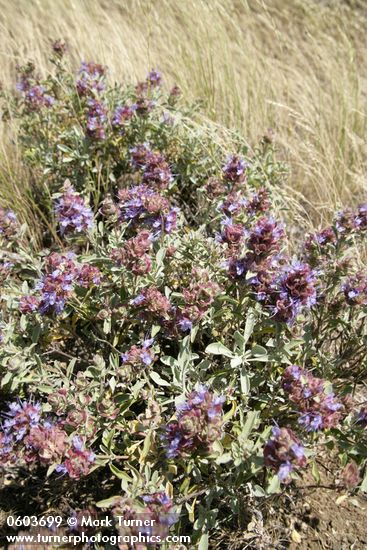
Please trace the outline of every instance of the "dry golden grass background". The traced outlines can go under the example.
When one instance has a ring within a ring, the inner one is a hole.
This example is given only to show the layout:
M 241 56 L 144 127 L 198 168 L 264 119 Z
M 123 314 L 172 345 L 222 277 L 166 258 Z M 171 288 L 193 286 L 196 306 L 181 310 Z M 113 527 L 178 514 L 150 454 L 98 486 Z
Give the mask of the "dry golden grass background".
M 0 0 L 0 55 L 1 79 L 5 87 L 14 86 L 15 65 L 32 58 L 45 74 L 50 42 L 59 37 L 69 44 L 72 65 L 75 69 L 82 59 L 100 61 L 110 67 L 112 77 L 119 80 L 141 78 L 152 66 L 161 70 L 169 83 L 178 83 L 187 98 L 203 100 L 203 113 L 209 120 L 240 131 L 253 146 L 269 127 L 274 130 L 278 157 L 287 161 L 291 169 L 287 190 L 290 201 L 296 202 L 316 224 L 325 220 L 333 209 L 365 198 L 367 157 L 366 133 L 367 123 L 367 44 L 365 38 L 367 31 L 367 2 L 362 0 L 157 0 Z M 14 163 L 14 155 L 5 141 L 1 161 L 7 172 Z M 2 193 L 13 191 L 12 182 L 2 183 Z M 22 192 L 18 181 L 16 189 L 20 201 Z

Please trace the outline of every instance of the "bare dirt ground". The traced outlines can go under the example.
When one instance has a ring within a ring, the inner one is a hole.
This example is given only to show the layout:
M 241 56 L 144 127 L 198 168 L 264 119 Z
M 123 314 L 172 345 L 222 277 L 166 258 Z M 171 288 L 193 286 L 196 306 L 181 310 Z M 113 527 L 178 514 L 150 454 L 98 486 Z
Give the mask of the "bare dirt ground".
M 246 510 L 247 520 L 244 529 L 224 529 L 222 533 L 211 542 L 210 548 L 218 550 L 367 550 L 367 494 L 349 492 L 340 479 L 337 461 L 325 454 L 319 464 L 320 482 L 316 483 L 309 468 L 295 485 L 287 488 L 283 495 L 277 495 L 260 503 L 256 501 L 248 504 Z

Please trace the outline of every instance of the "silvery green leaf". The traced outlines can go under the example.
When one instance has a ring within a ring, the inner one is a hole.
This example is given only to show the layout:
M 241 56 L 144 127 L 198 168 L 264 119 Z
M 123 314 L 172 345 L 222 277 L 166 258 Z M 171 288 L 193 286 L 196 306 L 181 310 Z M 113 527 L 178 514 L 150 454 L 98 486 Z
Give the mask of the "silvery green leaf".
M 209 546 L 209 540 L 208 533 L 205 533 L 201 536 L 200 541 L 198 546 L 198 550 L 208 550 Z
M 207 346 L 205 350 L 206 353 L 216 355 L 220 355 L 225 356 L 231 358 L 233 357 L 233 354 L 226 346 L 219 342 L 215 342 L 217 343 L 212 343 Z
M 242 356 L 236 356 L 232 358 L 230 363 L 232 368 L 235 368 L 241 365 L 243 360 Z
M 241 372 L 240 379 L 241 387 L 241 391 L 244 396 L 248 395 L 250 391 L 250 379 L 244 367 L 242 367 Z
M 256 319 L 254 314 L 254 310 L 250 309 L 247 316 L 245 325 L 244 336 L 243 334 L 244 341 L 244 345 L 246 345 L 253 332 L 255 325 Z
M 270 495 L 271 494 L 276 494 L 280 492 L 281 490 L 280 485 L 280 481 L 278 476 L 276 475 L 274 475 L 271 479 L 266 489 L 266 493 Z
M 172 367 L 173 366 L 177 363 L 176 359 L 174 357 L 168 356 L 162 356 L 161 358 L 160 356 L 160 361 L 164 364 Z
M 267 349 L 260 345 L 255 344 L 251 349 L 251 351 L 253 355 L 267 355 Z
M 161 377 L 157 372 L 152 371 L 150 374 L 150 378 L 158 385 L 161 386 L 165 386 L 170 387 L 171 385 L 170 383 L 163 379 Z
M 161 326 L 159 325 L 153 325 L 151 329 L 151 337 L 154 338 L 158 333 L 161 330 Z

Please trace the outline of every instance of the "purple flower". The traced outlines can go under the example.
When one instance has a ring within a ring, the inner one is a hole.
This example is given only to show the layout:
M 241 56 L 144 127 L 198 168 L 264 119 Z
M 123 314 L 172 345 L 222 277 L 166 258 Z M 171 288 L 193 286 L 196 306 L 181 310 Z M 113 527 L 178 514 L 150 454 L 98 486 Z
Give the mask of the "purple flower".
M 136 86 L 136 92 L 141 100 L 145 98 L 143 97 L 153 89 L 160 87 L 162 80 L 162 76 L 159 72 L 154 69 L 152 69 L 148 74 L 144 81 L 139 82 Z
M 231 217 L 236 214 L 242 211 L 246 205 L 246 199 L 243 198 L 240 193 L 235 191 L 231 191 L 227 196 L 226 199 L 219 204 L 218 209 L 222 211 L 226 216 Z
M 279 250 L 281 242 L 285 235 L 283 227 L 276 222 L 272 217 L 263 217 L 258 221 L 250 232 L 247 241 L 247 247 L 256 262 L 273 253 Z
M 130 303 L 133 305 L 137 306 L 142 304 L 144 302 L 145 298 L 143 294 L 140 294 L 134 298 Z
M 305 413 L 300 416 L 298 422 L 301 426 L 302 426 L 308 431 L 317 431 L 323 428 L 323 420 L 321 415 L 317 413 L 313 412 L 308 412 L 310 413 Z
M 143 143 L 133 147 L 130 149 L 131 159 L 131 163 L 134 168 L 140 169 L 144 167 L 146 163 L 148 158 L 152 153 L 151 149 L 147 143 Z
M 285 462 L 281 464 L 277 473 L 278 477 L 280 481 L 285 481 L 289 476 L 293 469 L 293 465 L 288 461 Z
M 245 178 L 245 172 L 249 165 L 242 159 L 236 155 L 232 155 L 227 158 L 226 163 L 223 168 L 223 173 L 224 179 L 231 183 L 237 184 L 243 182 Z
M 249 215 L 255 215 L 261 213 L 267 212 L 271 205 L 269 198 L 269 192 L 264 188 L 262 188 L 252 194 L 249 199 L 246 199 L 244 205 L 246 210 Z
M 317 293 L 316 290 L 316 274 L 308 264 L 297 262 L 292 265 L 284 269 L 284 273 L 280 277 L 278 283 L 280 292 L 279 295 L 281 299 L 285 299 L 289 298 L 299 305 L 311 308 L 316 302 Z
M 177 218 L 180 211 L 178 207 L 174 207 L 170 209 L 170 210 L 164 217 L 164 229 L 167 234 L 171 233 L 177 229 Z
M 134 345 L 126 352 L 121 355 L 121 359 L 124 366 L 122 373 L 125 378 L 127 374 L 131 374 L 132 372 L 139 373 L 139 372 L 143 366 L 150 366 L 154 362 L 155 358 L 154 352 L 151 348 L 155 340 L 151 339 L 148 339 L 143 342 L 142 346 L 138 346 Z M 125 368 L 130 366 L 130 369 Z
M 12 437 L 17 441 L 21 441 L 29 431 L 33 427 L 38 425 L 41 417 L 41 406 L 38 402 L 34 403 L 25 401 L 20 401 L 16 402 L 8 403 L 8 410 L 4 416 L 5 420 L 3 422 L 3 430 L 5 434 Z
M 193 322 L 189 319 L 183 317 L 178 321 L 178 325 L 183 332 L 187 332 L 191 330 L 193 325 Z
M 358 207 L 355 220 L 355 223 L 358 230 L 363 231 L 367 229 L 367 202 L 366 204 L 362 204 Z
M 86 96 L 101 93 L 105 88 L 105 83 L 104 81 L 106 73 L 106 68 L 99 64 L 94 63 L 93 61 L 89 62 L 84 61 L 81 66 L 79 72 L 79 77 L 76 83 L 77 92 L 81 96 Z
M 355 213 L 349 208 L 337 213 L 336 217 L 335 224 L 336 229 L 339 234 L 346 235 L 353 232 L 357 229 L 356 218 Z
M 82 439 L 78 436 L 74 436 L 72 440 L 73 448 L 77 451 L 81 451 L 83 448 L 83 443 Z
M 34 311 L 36 307 L 41 314 L 55 313 L 60 314 L 63 310 L 67 301 L 71 296 L 76 285 L 87 287 L 100 282 L 100 273 L 98 269 L 87 264 L 80 266 L 74 262 L 74 255 L 71 253 L 61 254 L 53 253 L 45 259 L 45 273 L 36 285 L 36 290 L 40 292 L 40 296 L 33 297 L 27 296 L 20 299 L 20 308 L 23 313 L 30 313 Z
M 175 207 L 170 207 L 170 203 L 164 196 L 145 185 L 140 185 L 127 189 L 121 189 L 118 194 L 119 198 L 118 208 L 120 213 L 119 218 L 120 221 L 129 221 L 135 225 L 144 225 L 155 230 L 155 239 L 159 236 L 162 231 L 169 233 L 176 229 L 178 209 Z
M 37 110 L 43 107 L 51 107 L 55 103 L 55 99 L 46 93 L 44 86 L 39 85 L 35 85 L 25 92 L 25 100 L 31 110 Z
M 356 275 L 348 277 L 342 286 L 342 290 L 344 294 L 346 302 L 351 306 L 362 305 L 367 305 L 367 275 L 360 273 L 356 274 Z
M 336 244 L 337 240 L 335 232 L 332 227 L 328 227 L 318 232 L 308 236 L 304 244 L 305 248 L 308 253 L 315 253 L 313 254 L 319 253 L 321 249 L 328 246 Z
M 21 313 L 26 314 L 32 313 L 38 310 L 39 305 L 39 301 L 38 297 L 26 295 L 27 296 L 23 296 L 20 298 L 19 307 Z
M 143 170 L 143 175 L 142 179 L 143 183 L 149 186 L 153 186 L 159 189 L 166 189 L 172 181 L 173 177 L 169 166 L 163 155 L 160 153 L 151 151 L 147 144 L 141 144 L 131 149 L 132 161 L 133 166 Z
M 291 472 L 294 470 L 305 466 L 307 461 L 305 456 L 303 447 L 294 432 L 289 428 L 280 428 L 276 427 L 273 430 L 272 438 L 267 442 L 264 448 L 264 464 L 275 471 L 281 481 L 287 481 Z
M 356 421 L 359 424 L 363 427 L 367 427 L 367 406 L 363 406 L 365 407 L 362 407 L 357 416 Z
M 247 233 L 244 226 L 241 224 L 235 224 L 231 218 L 226 217 L 222 222 L 222 232 L 218 235 L 217 240 L 222 243 L 227 243 L 229 247 L 233 247 L 241 245 L 243 243 L 244 237 Z
M 154 69 L 152 69 L 148 74 L 146 79 L 150 86 L 154 87 L 158 87 L 161 85 L 162 81 L 162 74 Z
M 142 315 L 148 318 L 159 320 L 167 319 L 171 311 L 171 305 L 169 300 L 154 286 L 150 286 L 143 289 L 137 297 L 131 301 L 131 303 L 141 309 Z
M 55 207 L 55 211 L 58 222 L 60 225 L 60 233 L 62 234 L 76 232 L 85 232 L 93 226 L 93 213 L 84 200 L 74 189 L 70 183 L 65 183 L 64 185 L 62 197 L 58 200 Z
M 325 380 L 313 376 L 312 373 L 295 365 L 286 368 L 283 374 L 282 385 L 288 396 L 291 401 L 296 404 L 300 414 L 298 422 L 308 431 L 315 431 L 336 426 L 340 421 L 344 407 L 340 401 L 331 393 L 326 393 L 326 384 Z
M 134 113 L 134 108 L 126 105 L 122 105 L 117 107 L 112 116 L 112 125 L 115 127 L 121 128 L 122 127 L 133 117 Z
M 68 474 L 70 478 L 78 480 L 81 476 L 88 475 L 96 457 L 93 452 L 85 447 L 85 443 L 79 436 L 74 436 L 72 441 L 72 445 L 66 452 L 64 461 L 56 467 L 56 471 L 63 474 Z
M 99 101 L 95 99 L 88 99 L 87 103 L 88 107 L 86 129 L 87 127 L 87 133 L 89 137 L 102 140 L 105 139 L 106 135 L 107 109 L 106 105 Z
M 195 452 L 203 454 L 207 454 L 212 450 L 212 446 L 215 441 L 220 439 L 222 435 L 223 420 L 222 407 L 225 400 L 224 396 L 217 396 L 209 392 L 206 387 L 201 385 L 197 391 L 193 391 L 189 396 L 187 401 L 176 408 L 177 420 L 171 421 L 166 427 L 162 439 L 166 449 L 167 458 L 172 458 L 189 456 Z
M 2 237 L 7 240 L 14 238 L 17 234 L 19 230 L 19 226 L 16 215 L 12 210 L 5 210 L 0 207 L 0 239 Z
M 316 272 L 312 270 L 309 264 L 296 262 L 290 266 L 284 266 L 278 257 L 273 257 L 259 264 L 255 269 L 256 275 L 249 279 L 248 283 L 254 292 L 255 298 L 263 303 L 266 308 L 271 312 L 273 319 L 281 322 L 292 323 L 299 313 L 305 308 L 311 308 L 316 302 L 317 295 L 316 286 Z

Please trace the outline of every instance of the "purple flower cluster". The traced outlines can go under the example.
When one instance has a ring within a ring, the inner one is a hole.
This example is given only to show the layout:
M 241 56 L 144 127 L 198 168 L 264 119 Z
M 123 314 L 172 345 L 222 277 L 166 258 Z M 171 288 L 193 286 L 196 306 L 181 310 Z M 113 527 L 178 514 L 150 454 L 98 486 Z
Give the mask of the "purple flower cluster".
M 218 235 L 217 240 L 224 244 L 226 243 L 230 248 L 232 253 L 234 248 L 238 248 L 244 244 L 244 238 L 248 233 L 244 225 L 238 223 L 234 223 L 232 218 L 226 217 L 222 220 L 221 227 L 222 225 L 221 233 Z
M 74 258 L 74 254 L 70 253 L 64 254 L 53 253 L 46 258 L 45 269 L 45 273 L 36 286 L 36 290 L 40 291 L 40 296 L 25 296 L 20 299 L 20 309 L 22 313 L 31 313 L 38 310 L 41 314 L 53 313 L 60 314 L 63 310 L 67 301 L 71 296 L 75 286 L 79 286 L 88 287 L 94 284 L 98 285 L 100 281 L 100 273 L 98 269 L 92 266 L 85 264 L 81 266 L 75 263 Z
M 337 241 L 335 232 L 332 227 L 329 227 L 308 236 L 305 242 L 305 247 L 308 252 L 319 252 L 319 250 L 330 245 L 335 245 Z
M 283 227 L 278 224 L 272 217 L 261 217 L 249 231 L 238 224 L 226 223 L 228 236 L 235 240 L 236 238 L 234 234 L 236 232 L 238 236 L 238 242 L 229 243 L 227 238 L 227 243 L 230 245 L 227 253 L 228 259 L 226 263 L 230 277 L 235 278 L 242 278 L 246 275 L 248 271 L 257 271 L 262 264 L 268 267 L 267 263 L 274 254 L 279 251 L 282 241 L 285 235 Z M 246 251 L 242 257 L 240 253 L 242 247 L 245 247 Z M 240 234 L 241 233 L 246 237 L 244 240 Z M 226 238 L 224 234 L 222 241 Z
M 78 91 L 79 96 L 85 96 L 98 94 L 105 89 L 105 83 L 104 81 L 106 73 L 106 68 L 103 66 L 92 61 L 90 62 L 83 62 L 79 70 L 79 76 L 76 83 L 77 93 Z
M 356 274 L 356 275 L 348 277 L 342 286 L 342 290 L 344 294 L 346 302 L 351 306 L 360 305 L 367 305 L 367 275 L 360 273 Z
M 154 351 L 151 347 L 155 341 L 152 339 L 146 339 L 141 346 L 134 345 L 126 352 L 121 355 L 121 359 L 123 366 L 120 373 L 125 380 L 130 378 L 140 372 L 142 368 L 150 367 L 155 359 Z
M 236 155 L 232 155 L 227 158 L 227 160 L 222 170 L 224 179 L 232 184 L 237 184 L 241 183 L 245 180 L 246 174 L 246 169 L 249 167 L 245 160 Z
M 85 232 L 93 226 L 93 212 L 86 204 L 84 200 L 74 189 L 72 185 L 69 182 L 64 184 L 62 197 L 57 202 L 55 206 L 55 212 L 57 220 L 60 226 L 60 232 L 63 236 L 66 233 L 81 232 Z
M 247 213 L 252 216 L 263 213 L 267 212 L 270 208 L 271 204 L 268 191 L 264 188 L 260 188 L 259 190 L 251 194 L 249 198 L 245 200 L 244 206 Z
M 177 420 L 174 420 L 167 424 L 162 440 L 166 449 L 167 458 L 172 458 L 189 456 L 193 453 L 198 453 L 205 454 L 211 452 L 213 443 L 221 438 L 222 434 L 223 420 L 222 407 L 225 402 L 225 397 L 212 394 L 205 386 L 200 386 L 198 390 L 191 393 L 185 403 L 176 408 L 177 414 Z
M 256 263 L 258 263 L 263 259 L 269 256 L 275 252 L 279 251 L 281 242 L 285 235 L 283 227 L 278 224 L 272 217 L 261 217 L 256 223 L 249 233 L 246 244 L 251 256 Z
M 143 170 L 143 184 L 151 185 L 159 189 L 163 189 L 167 188 L 173 179 L 170 167 L 162 154 L 158 152 L 152 152 L 146 144 L 142 144 L 131 149 L 132 161 L 133 166 Z
M 152 246 L 153 238 L 152 234 L 146 230 L 142 230 L 134 237 L 125 242 L 122 248 L 112 250 L 111 257 L 118 265 L 123 265 L 135 275 L 142 275 L 150 271 L 152 264 L 151 259 L 147 253 L 148 253 Z
M 341 236 L 345 236 L 351 233 L 355 233 L 367 230 L 367 204 L 360 204 L 355 212 L 349 208 L 348 208 L 338 213 L 335 220 L 335 226 L 337 231 Z
M 144 513 L 149 515 L 152 519 L 155 518 L 155 523 L 157 523 L 163 533 L 167 533 L 170 526 L 177 522 L 178 518 L 177 514 L 173 510 L 173 501 L 166 493 L 161 491 L 147 495 L 141 497 L 146 506 L 144 512 Z
M 51 107 L 55 103 L 55 99 L 47 93 L 45 87 L 41 85 L 34 85 L 28 89 L 25 93 L 25 100 L 29 108 L 33 110 L 37 110 L 43 107 Z
M 93 98 L 89 98 L 87 102 L 88 111 L 87 112 L 87 124 L 86 122 L 87 135 L 92 138 L 99 140 L 105 139 L 106 135 L 107 112 L 107 108 L 105 104 L 98 100 Z
M 112 126 L 121 130 L 125 125 L 134 116 L 135 108 L 127 105 L 119 105 L 115 110 L 112 116 Z
M 11 272 L 12 268 L 13 266 L 14 268 L 14 263 L 10 261 L 0 259 L 0 284 L 2 284 L 8 277 Z
M 264 188 L 261 188 L 257 191 L 252 192 L 249 197 L 244 197 L 240 191 L 232 189 L 226 196 L 226 197 L 219 205 L 219 210 L 223 212 L 226 216 L 231 217 L 239 214 L 244 213 L 249 217 L 253 217 L 267 212 L 270 208 L 271 204 L 268 191 Z M 213 184 L 216 182 L 214 189 L 214 194 L 223 194 L 225 190 L 219 180 L 212 179 L 213 183 L 208 182 L 207 187 L 210 183 L 210 189 L 213 194 Z M 262 223 L 265 223 L 265 217 Z
M 276 320 L 281 322 L 292 323 L 297 316 L 304 308 L 309 309 L 316 303 L 317 296 L 316 283 L 317 283 L 316 274 L 307 263 L 296 263 L 290 266 L 280 266 L 275 258 L 264 264 L 260 265 L 255 276 L 248 281 L 255 295 L 255 299 L 263 303 L 266 308 L 271 312 L 272 317 Z
M 30 111 L 35 111 L 45 107 L 50 107 L 55 103 L 55 99 L 47 93 L 47 91 L 44 86 L 40 84 L 34 73 L 34 67 L 30 64 L 21 69 L 20 77 L 16 87 L 22 93 L 27 106 Z
M 88 475 L 92 466 L 95 461 L 95 454 L 90 450 L 85 447 L 85 443 L 82 438 L 78 436 L 74 436 L 71 445 L 65 454 L 65 460 L 55 468 L 58 473 L 68 474 L 71 479 L 78 479 L 83 476 Z
M 41 292 L 40 302 L 38 306 L 38 311 L 42 314 L 53 312 L 59 314 L 63 311 L 66 302 L 71 295 L 79 275 L 79 270 L 74 262 L 74 255 L 70 253 L 64 255 L 53 253 L 46 259 L 45 269 L 46 273 L 36 285 L 36 289 Z
M 141 116 L 145 116 L 151 112 L 155 105 L 155 101 L 151 99 L 152 94 L 158 87 L 159 89 L 162 79 L 161 74 L 154 70 L 152 70 L 147 76 L 145 80 L 138 83 L 135 88 L 136 94 L 136 98 L 135 102 L 132 107 L 137 115 Z
M 178 515 L 175 513 L 172 500 L 165 492 L 160 491 L 155 493 L 140 496 L 143 503 L 126 498 L 117 503 L 113 510 L 113 516 L 122 517 L 126 520 L 130 520 L 130 525 L 119 523 L 118 531 L 121 536 L 134 536 L 140 539 L 139 535 L 154 537 L 158 537 L 162 540 L 166 539 L 168 535 L 170 527 L 178 521 Z M 144 550 L 147 545 L 138 543 L 136 546 L 137 550 Z
M 149 156 L 152 152 L 148 144 L 147 143 L 143 143 L 135 146 L 130 149 L 131 157 L 131 164 L 135 169 L 139 169 L 143 168 L 147 161 Z
M 129 221 L 134 224 L 145 225 L 155 231 L 156 236 L 162 232 L 170 233 L 176 229 L 178 209 L 170 206 L 168 199 L 153 190 L 146 185 L 141 185 L 126 189 L 118 190 L 118 201 L 119 217 L 120 221 Z
M 16 236 L 19 230 L 19 226 L 16 215 L 12 210 L 6 210 L 0 207 L 0 239 L 3 238 L 9 240 Z
M 287 367 L 283 374 L 282 385 L 290 400 L 297 405 L 297 407 L 301 414 L 298 421 L 308 431 L 315 431 L 335 427 L 339 422 L 342 416 L 344 408 L 343 404 L 337 399 L 333 393 L 326 391 L 326 384 L 325 380 L 315 377 L 310 372 L 295 365 Z
M 102 276 L 100 270 L 96 267 L 89 264 L 78 265 L 79 273 L 76 282 L 77 285 L 86 288 L 88 288 L 94 285 L 97 286 L 101 283 Z
M 41 405 L 36 402 L 19 401 L 17 402 L 8 403 L 8 410 L 4 417 L 5 418 L 2 424 L 3 430 L 5 434 L 11 436 L 16 441 L 22 441 L 32 427 L 38 426 L 41 418 Z
M 284 428 L 274 427 L 273 430 L 271 439 L 267 442 L 264 448 L 264 464 L 275 471 L 281 481 L 287 481 L 292 471 L 296 469 L 305 467 L 307 462 L 304 451 L 304 449 L 294 432 L 289 428 Z
M 48 420 L 41 419 L 41 407 L 39 403 L 23 402 L 15 402 L 9 404 L 9 410 L 4 416 L 3 426 L 0 432 L 0 464 L 5 467 L 16 465 L 37 463 L 48 465 L 59 461 L 66 451 L 68 443 L 66 432 L 59 426 L 54 424 Z
M 194 269 L 192 275 L 192 280 L 188 288 L 184 288 L 182 291 L 185 303 L 183 307 L 178 308 L 176 312 L 176 321 L 181 331 L 185 332 L 191 330 L 194 323 L 201 320 L 209 308 L 220 291 L 219 285 L 211 281 L 208 273 L 204 270 Z
M 153 88 L 161 86 L 162 82 L 162 74 L 153 68 L 148 74 L 146 78 L 146 82 L 147 82 L 149 86 L 153 87 Z
M 68 50 L 68 47 L 66 43 L 59 39 L 52 43 L 52 49 L 55 54 L 59 57 L 61 58 L 65 55 Z
M 154 286 L 150 286 L 143 289 L 131 302 L 131 304 L 140 309 L 144 316 L 152 317 L 155 319 L 168 319 L 172 308 L 170 301 Z
M 38 462 L 44 465 L 48 465 L 59 462 L 67 451 L 68 445 L 68 437 L 65 431 L 58 425 L 46 420 L 42 422 L 38 425 L 30 429 L 29 433 L 25 440 L 25 457 L 27 462 Z
M 365 406 L 361 408 L 357 416 L 357 423 L 361 425 L 363 427 L 367 427 L 367 406 Z
M 132 107 L 137 115 L 143 117 L 147 116 L 154 108 L 155 106 L 155 101 L 149 99 L 148 97 L 144 96 L 139 96 L 141 97 L 137 97 L 135 103 L 133 103 Z
M 219 205 L 219 210 L 222 211 L 225 216 L 231 217 L 239 213 L 245 209 L 246 205 L 246 200 L 239 191 L 231 191 L 226 197 Z
M 87 451 L 80 437 L 74 436 L 71 446 L 67 435 L 60 421 L 55 423 L 48 419 L 42 418 L 41 404 L 24 401 L 20 401 L 8 404 L 8 410 L 5 414 L 0 433 L 0 464 L 4 466 L 23 464 L 39 464 L 46 465 L 57 464 L 56 471 L 67 472 L 71 478 L 78 479 L 82 475 L 88 474 L 95 457 L 91 451 Z
M 139 82 L 136 86 L 136 91 L 138 95 L 142 95 L 152 90 L 161 86 L 162 80 L 162 74 L 154 69 L 152 69 L 146 77 L 144 81 Z

